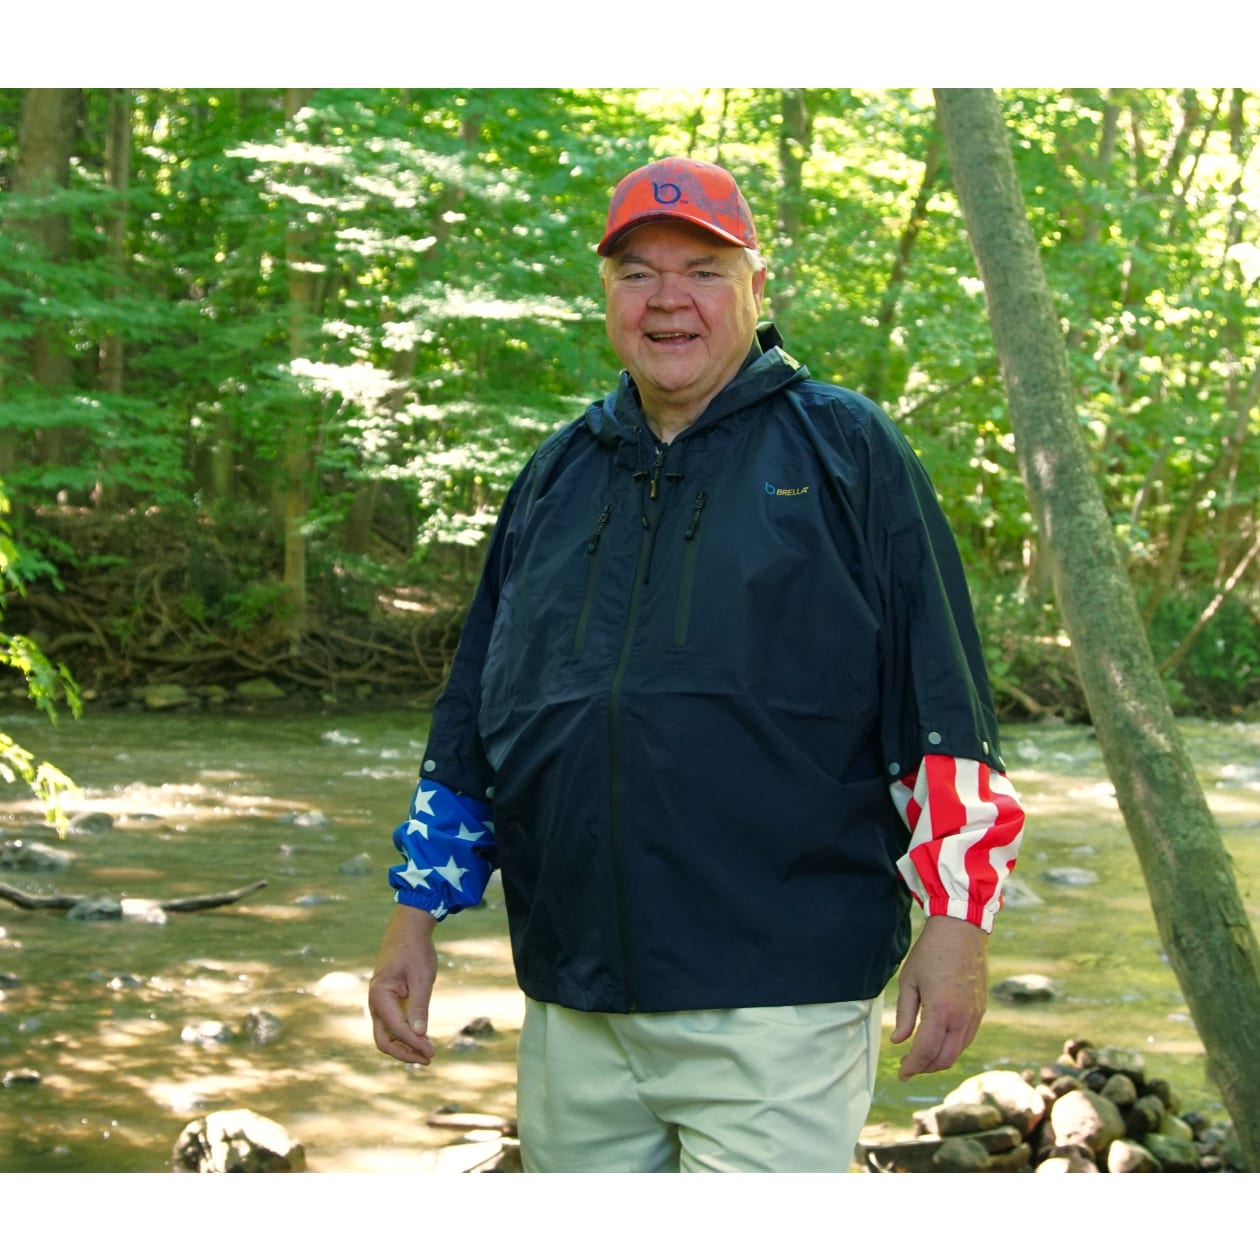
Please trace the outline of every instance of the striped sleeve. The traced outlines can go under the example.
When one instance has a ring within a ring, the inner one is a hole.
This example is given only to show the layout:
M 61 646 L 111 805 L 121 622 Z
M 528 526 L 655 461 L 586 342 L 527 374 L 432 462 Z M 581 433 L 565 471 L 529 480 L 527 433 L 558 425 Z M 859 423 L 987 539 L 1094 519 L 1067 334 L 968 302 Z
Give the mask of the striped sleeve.
M 927 914 L 964 919 L 989 932 L 1001 903 L 1001 886 L 1015 864 L 1023 832 L 1024 813 L 1012 783 L 1002 774 L 981 762 L 929 753 L 916 772 L 902 777 L 890 785 L 894 803 L 910 832 L 909 850 L 896 864 L 912 896 Z

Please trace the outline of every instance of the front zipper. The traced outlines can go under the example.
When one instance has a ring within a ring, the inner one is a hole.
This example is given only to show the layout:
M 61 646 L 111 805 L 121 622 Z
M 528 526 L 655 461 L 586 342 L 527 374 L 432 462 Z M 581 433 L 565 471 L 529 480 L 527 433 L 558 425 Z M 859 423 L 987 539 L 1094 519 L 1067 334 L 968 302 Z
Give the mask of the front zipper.
M 643 589 L 647 582 L 656 530 L 665 502 L 649 493 L 641 515 L 642 535 L 632 582 L 624 636 L 609 693 L 610 817 L 610 841 L 616 881 L 620 941 L 628 1010 L 637 1011 L 637 973 L 630 941 L 630 916 L 620 820 L 623 787 L 621 769 L 620 704 L 621 692 L 637 626 L 638 611 Z M 662 447 L 655 471 L 658 475 L 664 459 Z

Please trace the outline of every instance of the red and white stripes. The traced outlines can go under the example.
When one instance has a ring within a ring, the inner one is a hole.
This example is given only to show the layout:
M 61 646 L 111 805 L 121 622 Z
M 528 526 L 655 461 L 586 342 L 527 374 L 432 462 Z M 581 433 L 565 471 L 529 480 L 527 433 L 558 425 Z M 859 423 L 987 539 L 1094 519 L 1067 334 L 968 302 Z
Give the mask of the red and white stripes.
M 892 799 L 911 833 L 909 851 L 896 864 L 913 898 L 931 914 L 965 919 L 988 932 L 1001 905 L 1001 886 L 1016 862 L 1023 831 L 1024 813 L 1011 781 L 985 763 L 929 753 L 916 773 L 907 774 L 891 785 Z

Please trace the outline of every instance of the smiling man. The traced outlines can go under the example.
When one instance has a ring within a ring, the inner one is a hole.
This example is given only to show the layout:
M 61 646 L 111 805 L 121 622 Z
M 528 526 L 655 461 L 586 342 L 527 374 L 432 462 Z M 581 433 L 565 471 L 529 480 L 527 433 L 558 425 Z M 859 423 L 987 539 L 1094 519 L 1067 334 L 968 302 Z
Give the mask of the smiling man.
M 606 299 L 606 327 L 611 344 L 637 386 L 644 413 L 657 437 L 667 442 L 697 419 L 712 398 L 736 375 L 754 337 L 766 276 L 765 265 L 749 249 L 716 241 L 712 235 L 688 223 L 651 222 L 620 235 L 616 245 L 607 246 L 608 260 L 601 273 Z
M 478 902 L 494 867 L 501 869 L 517 976 L 528 1002 L 519 1048 L 518 1119 L 527 1171 L 846 1171 L 871 1102 L 881 1027 L 881 992 L 901 965 L 892 1041 L 913 1039 L 900 1075 L 947 1069 L 974 1037 L 986 1004 L 986 942 L 1022 835 L 1023 814 L 1000 757 L 996 721 L 958 551 L 925 472 L 886 414 L 856 393 L 814 381 L 758 320 L 767 277 L 749 207 L 725 169 L 672 157 L 632 172 L 615 189 L 599 249 L 608 338 L 625 368 L 616 390 L 539 447 L 505 501 L 447 684 L 437 704 L 409 816 L 393 835 L 404 862 L 390 870 L 396 903 L 368 994 L 377 1047 L 407 1064 L 433 1061 L 427 1014 L 437 967 L 433 928 L 447 914 Z M 917 901 L 927 919 L 910 947 L 909 908 Z

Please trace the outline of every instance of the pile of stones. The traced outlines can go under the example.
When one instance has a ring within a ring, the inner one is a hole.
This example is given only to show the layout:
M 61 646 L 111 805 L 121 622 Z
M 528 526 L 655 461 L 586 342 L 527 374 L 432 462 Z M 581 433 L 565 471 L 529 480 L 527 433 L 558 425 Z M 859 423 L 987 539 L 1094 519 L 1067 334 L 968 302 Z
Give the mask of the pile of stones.
M 868 1172 L 1036 1172 L 1040 1173 L 1209 1172 L 1244 1171 L 1230 1125 L 1212 1123 L 1198 1112 L 1179 1115 L 1179 1103 L 1167 1081 L 1148 1076 L 1142 1055 L 1115 1048 L 1098 1048 L 1083 1039 L 1070 1039 L 1055 1064 L 1021 1072 L 989 1071 L 967 1079 L 936 1106 L 914 1113 L 915 1137 L 898 1142 L 859 1142 L 856 1160 Z

